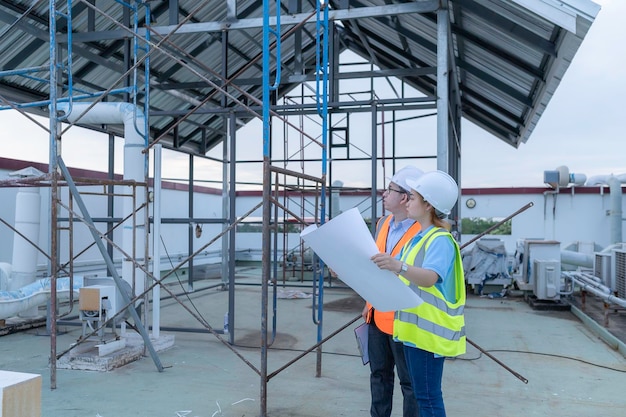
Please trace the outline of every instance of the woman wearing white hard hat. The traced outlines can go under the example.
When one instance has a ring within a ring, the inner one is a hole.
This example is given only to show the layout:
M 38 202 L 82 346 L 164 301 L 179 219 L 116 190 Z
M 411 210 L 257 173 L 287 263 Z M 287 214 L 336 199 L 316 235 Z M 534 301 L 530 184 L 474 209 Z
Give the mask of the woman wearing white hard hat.
M 396 312 L 394 323 L 394 339 L 404 343 L 405 355 L 421 417 L 446 417 L 441 387 L 445 357 L 454 357 L 465 353 L 466 345 L 464 316 L 465 294 L 465 283 L 458 244 L 447 230 L 446 224 L 442 219 L 446 217 L 457 202 L 459 193 L 457 184 L 449 175 L 441 171 L 431 171 L 415 179 L 406 179 L 412 191 L 407 205 L 408 216 L 421 224 L 422 229 L 403 249 L 398 258 L 382 253 L 373 256 L 372 260 L 382 269 L 390 270 L 398 274 L 401 280 L 423 299 L 423 303 L 416 307 Z

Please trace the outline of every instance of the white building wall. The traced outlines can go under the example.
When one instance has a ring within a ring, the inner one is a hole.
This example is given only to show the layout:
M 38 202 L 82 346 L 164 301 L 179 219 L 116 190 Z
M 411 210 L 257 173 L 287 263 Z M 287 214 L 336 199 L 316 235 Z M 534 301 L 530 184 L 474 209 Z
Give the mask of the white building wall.
M 517 239 L 522 238 L 530 238 L 545 239 L 544 223 L 541 219 L 543 211 L 543 198 L 541 194 L 537 195 L 528 195 L 499 194 L 495 195 L 473 195 L 461 198 L 460 213 L 461 218 L 486 218 L 503 219 L 511 215 L 529 203 L 533 203 L 532 207 L 519 214 L 512 219 L 512 235 L 497 235 L 496 237 L 504 241 L 507 251 L 514 252 Z M 465 203 L 469 198 L 473 198 L 476 202 L 476 206 L 470 210 Z M 476 236 L 463 234 L 461 240 L 461 246 Z
M 189 232 L 192 232 L 192 253 L 205 246 L 225 228 L 222 223 L 202 225 L 202 235 L 197 238 L 195 234 L 195 224 L 190 225 L 186 224 L 164 224 L 161 229 L 162 239 L 161 264 L 163 269 L 170 269 L 189 256 Z M 178 189 L 164 189 L 162 195 L 162 218 L 187 218 L 189 213 L 188 194 L 183 186 Z M 194 197 L 194 218 L 213 218 L 222 216 L 222 196 L 217 194 L 206 192 L 197 192 Z M 79 191 L 92 219 L 107 217 L 107 196 L 103 194 L 104 190 L 103 186 L 81 187 Z M 41 203 L 40 230 L 38 246 L 45 252 L 49 253 L 50 228 L 49 224 L 50 208 L 50 188 L 41 187 Z M 87 251 L 75 259 L 74 265 L 77 273 L 87 270 L 91 273 L 102 274 L 106 269 L 98 248 L 93 244 Z M 5 188 L 0 188 L 0 218 L 13 226 L 15 217 L 15 198 L 19 188 Z M 86 225 L 75 218 L 73 238 L 73 255 L 75 256 L 93 243 L 91 233 Z M 0 225 L 0 262 L 10 263 L 12 259 L 14 232 L 4 225 Z M 222 240 L 218 239 L 193 259 L 196 265 L 207 262 L 216 263 L 221 261 Z M 61 229 L 68 226 L 66 222 L 62 222 L 59 237 L 59 258 L 61 264 L 68 262 L 70 255 L 69 231 Z M 114 217 L 122 218 L 123 201 L 132 192 L 129 186 L 115 186 Z M 45 255 L 38 254 L 38 276 L 47 276 L 47 259 Z M 59 196 L 65 205 L 70 204 L 68 187 L 60 187 Z M 121 247 L 122 237 L 121 225 L 113 233 L 113 241 Z M 114 248 L 113 259 L 120 273 L 122 254 Z M 9 170 L 0 169 L 0 180 L 9 180 Z M 103 234 L 108 226 L 104 223 L 95 223 L 96 228 Z M 58 218 L 66 218 L 70 214 L 63 208 L 59 208 Z M 82 216 L 75 201 L 73 207 L 78 216 Z M 138 225 L 143 228 L 144 220 L 137 218 Z M 135 255 L 142 259 L 144 253 Z M 150 214 L 154 210 L 150 204 Z
M 610 197 L 608 187 L 576 187 L 554 195 L 550 189 L 511 189 L 495 191 L 487 189 L 467 190 L 460 199 L 460 217 L 478 217 L 502 219 L 512 214 L 531 201 L 534 206 L 512 218 L 512 234 L 494 236 L 504 241 L 508 252 L 513 253 L 519 239 L 544 239 L 560 241 L 563 248 L 575 242 L 594 243 L 603 248 L 611 244 Z M 227 226 L 219 222 L 201 225 L 202 233 L 200 237 L 195 236 L 195 224 L 162 224 L 162 269 L 169 269 L 188 257 L 189 232 L 192 232 L 192 253 L 201 248 L 216 237 Z M 194 195 L 194 218 L 218 219 L 223 218 L 221 192 L 202 188 Z M 185 218 L 189 215 L 187 190 L 182 187 L 163 189 L 162 218 Z M 340 204 L 342 212 L 356 206 L 365 218 L 371 217 L 371 200 L 368 192 L 340 195 Z M 261 233 L 237 233 L 235 246 L 238 253 L 247 252 L 253 254 L 252 259 L 260 260 L 261 246 Z M 0 217 L 12 225 L 15 217 L 15 198 L 18 188 L 0 188 Z M 290 210 L 311 222 L 316 204 L 313 196 L 306 196 L 304 203 L 299 195 L 288 199 L 286 203 Z M 41 228 L 39 246 L 48 251 L 49 227 L 49 189 L 42 188 Z M 195 260 L 195 264 L 220 262 L 224 238 L 219 238 L 203 250 Z M 0 225 L 0 262 L 11 262 L 14 233 L 4 225 Z M 93 195 L 82 195 L 92 217 L 106 217 L 106 197 Z M 243 193 L 236 200 L 236 215 L 240 217 L 261 200 L 260 193 Z M 93 241 L 86 226 L 75 222 L 74 253 L 76 254 Z M 278 251 L 298 251 L 301 243 L 298 233 L 290 233 L 286 240 L 277 239 Z M 103 264 L 95 245 L 76 261 L 77 265 L 87 266 L 93 263 Z M 62 260 L 67 261 L 69 254 L 68 232 L 61 232 L 60 251 Z M 262 212 L 260 208 L 250 215 L 250 219 L 261 221 Z M 47 262 L 45 255 L 39 255 L 38 262 L 41 271 Z M 103 192 L 100 187 L 81 187 L 81 191 Z M 465 203 L 471 197 L 477 202 L 474 208 L 467 208 Z M 462 234 L 461 241 L 462 246 L 475 236 Z M 117 201 L 115 216 L 121 217 L 122 203 Z M 378 216 L 384 214 L 380 200 L 376 203 Z M 0 170 L 0 179 L 9 179 L 7 170 Z M 114 233 L 115 242 L 121 242 L 121 230 Z M 61 189 L 63 200 L 67 202 L 68 189 Z M 122 255 L 116 251 L 113 259 L 118 262 Z M 99 224 L 98 229 L 104 232 L 105 224 Z M 626 233 L 622 220 L 622 236 Z M 67 212 L 63 211 L 58 216 L 67 216 Z M 622 208 L 626 198 L 622 195 Z M 278 210 L 281 221 L 283 213 Z
M 461 218 L 470 217 L 504 219 L 532 202 L 533 206 L 512 218 L 512 235 L 492 235 L 504 242 L 508 252 L 514 253 L 519 239 L 539 239 L 560 241 L 562 249 L 575 242 L 593 243 L 603 247 L 611 245 L 610 218 L 608 211 L 610 207 L 610 198 L 608 187 L 577 187 L 554 194 L 550 188 L 517 189 L 511 188 L 505 194 L 501 191 L 495 193 L 488 189 L 474 190 L 460 198 L 460 214 Z M 365 218 L 369 218 L 371 210 L 369 195 L 363 194 L 356 195 L 340 196 L 342 212 L 357 206 Z M 251 207 L 259 201 L 259 196 L 238 197 L 237 204 L 238 216 L 245 212 L 242 208 Z M 476 236 L 463 234 L 461 238 L 461 246 Z M 471 209 L 464 204 L 470 197 L 476 201 L 475 207 Z M 377 210 L 379 216 L 383 214 L 381 205 L 379 200 Z M 622 235 L 626 236 L 626 229 L 622 220 Z M 622 208 L 626 198 L 622 195 Z M 241 242 L 238 236 L 238 248 Z
M 610 246 L 610 219 L 607 211 L 610 206 L 610 197 L 608 193 L 608 188 L 601 189 L 594 186 L 595 193 L 586 193 L 576 192 L 582 188 L 578 187 L 568 192 L 556 194 L 545 193 L 525 194 L 467 195 L 461 198 L 461 217 L 468 217 L 505 218 L 521 208 L 529 202 L 533 202 L 533 206 L 512 219 L 512 234 L 508 236 L 498 235 L 505 243 L 508 252 L 515 252 L 515 244 L 518 239 L 542 239 L 559 241 L 562 248 L 576 242 L 588 242 L 597 244 L 602 247 Z M 473 198 L 476 202 L 475 208 L 471 209 L 466 208 L 465 203 L 468 198 Z M 463 234 L 461 243 L 469 241 L 473 236 Z M 622 207 L 624 207 L 624 196 L 622 195 Z M 622 220 L 622 235 L 624 232 L 624 224 Z

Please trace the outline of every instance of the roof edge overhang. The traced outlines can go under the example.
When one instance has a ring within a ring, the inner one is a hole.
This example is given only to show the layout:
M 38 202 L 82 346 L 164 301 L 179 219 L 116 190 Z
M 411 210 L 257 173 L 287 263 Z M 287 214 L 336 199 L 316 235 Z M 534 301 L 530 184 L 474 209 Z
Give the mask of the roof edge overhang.
M 543 90 L 538 96 L 542 97 L 530 110 L 527 117 L 527 122 L 521 130 L 515 145 L 517 149 L 521 143 L 526 143 L 531 135 L 540 118 L 560 83 L 601 8 L 599 5 L 589 0 L 511 0 L 515 3 L 538 15 L 563 29 L 563 33 L 558 49 L 565 52 L 557 56 L 546 78 Z
M 589 0 L 512 0 L 512 1 L 571 33 L 584 38 L 591 24 L 595 19 L 600 10 L 601 6 Z

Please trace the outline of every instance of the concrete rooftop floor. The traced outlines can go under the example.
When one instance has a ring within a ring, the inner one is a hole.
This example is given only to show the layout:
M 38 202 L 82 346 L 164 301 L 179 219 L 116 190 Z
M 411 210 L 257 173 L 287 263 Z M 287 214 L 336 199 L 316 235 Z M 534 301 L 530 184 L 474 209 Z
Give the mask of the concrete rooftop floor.
M 258 277 L 245 277 L 237 281 L 235 299 L 234 347 L 251 367 L 211 334 L 190 331 L 203 328 L 179 303 L 171 299 L 162 301 L 162 326 L 181 330 L 161 332 L 175 337 L 174 347 L 156 353 L 165 370 L 159 373 L 150 355 L 108 372 L 57 369 L 55 390 L 50 390 L 50 339 L 44 328 L 34 328 L 0 337 L 0 370 L 42 374 L 42 417 L 127 417 L 131 416 L 170 417 L 242 417 L 261 416 L 261 378 L 253 368 L 260 369 L 261 289 L 259 285 L 239 285 L 259 282 Z M 529 381 L 527 385 L 470 344 L 464 356 L 446 362 L 444 370 L 444 394 L 448 416 L 525 416 L 590 416 L 623 417 L 626 413 L 626 364 L 623 353 L 601 340 L 596 332 L 570 311 L 533 310 L 522 297 L 490 298 L 468 295 L 466 317 L 468 338 Z M 321 376 L 316 378 L 316 353 L 310 353 L 275 375 L 267 384 L 267 416 L 295 417 L 332 416 L 369 416 L 369 369 L 361 363 L 353 331 L 360 319 L 322 345 Z M 316 343 L 317 328 L 312 321 L 312 299 L 302 297 L 312 291 L 306 285 L 302 287 L 279 287 L 276 305 L 276 336 L 268 352 L 267 370 L 269 374 L 284 366 Z M 324 337 L 341 328 L 359 315 L 363 301 L 349 289 L 334 286 L 324 290 Z M 228 292 L 210 287 L 219 281 L 207 280 L 198 284 L 185 304 L 216 328 L 221 329 L 228 302 Z M 57 351 L 62 352 L 82 334 L 80 326 L 62 325 L 57 340 Z M 400 396 L 396 394 L 393 416 L 401 416 Z M 270 340 L 273 319 L 269 316 Z M 273 312 L 271 292 L 269 310 Z

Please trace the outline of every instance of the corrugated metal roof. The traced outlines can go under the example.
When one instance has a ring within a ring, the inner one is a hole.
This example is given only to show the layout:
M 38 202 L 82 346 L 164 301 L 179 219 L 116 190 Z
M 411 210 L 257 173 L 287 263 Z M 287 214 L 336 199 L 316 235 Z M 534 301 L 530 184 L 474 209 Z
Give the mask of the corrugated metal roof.
M 589 0 L 449 0 L 449 6 L 455 70 L 459 85 L 463 116 L 514 147 L 528 140 L 599 10 L 599 6 Z M 167 146 L 201 154 L 221 142 L 226 132 L 223 95 L 216 87 L 225 82 L 220 73 L 232 80 L 226 107 L 231 108 L 261 100 L 262 52 L 262 1 L 210 1 L 178 0 L 178 13 L 170 13 L 170 1 L 151 1 L 139 6 L 138 28 L 145 27 L 144 5 L 151 9 L 150 27 L 164 34 L 188 16 L 193 15 L 186 23 L 197 25 L 195 30 L 164 37 L 153 31 L 150 40 L 160 48 L 150 53 L 150 122 L 152 139 L 162 136 Z M 74 96 L 137 84 L 140 104 L 145 96 L 143 76 L 140 71 L 137 81 L 123 77 L 132 63 L 127 61 L 133 50 L 131 32 L 115 25 L 133 16 L 119 2 L 96 2 L 97 10 L 83 2 L 74 1 L 72 9 L 72 66 L 70 71 L 65 46 L 61 48 L 60 60 L 64 65 L 64 83 L 71 72 Z M 0 52 L 3 75 L 0 79 L 0 97 L 17 104 L 48 100 L 50 48 L 48 2 L 9 0 L 0 3 Z M 369 13 L 367 17 L 353 18 L 344 13 L 337 28 L 342 48 L 349 48 L 383 69 L 414 69 L 437 67 L 437 13 L 429 11 L 424 13 Z M 281 62 L 284 82 L 276 95 L 280 97 L 297 85 L 297 76 L 315 74 L 315 26 L 308 24 L 282 41 Z M 409 3 L 427 8 L 438 5 L 438 1 L 339 0 L 329 2 L 333 11 L 388 10 Z M 405 77 L 405 81 L 427 95 L 434 96 L 436 87 L 436 74 Z M 299 9 L 291 9 L 298 2 L 287 2 L 281 16 L 308 15 L 315 10 L 315 1 L 303 1 Z M 66 45 L 67 19 L 57 15 L 58 41 Z M 5 72 L 43 66 L 42 70 L 15 75 Z M 139 37 L 137 57 L 145 57 L 144 44 Z M 249 113 L 239 116 L 244 123 L 255 117 Z M 193 115 L 183 116 L 201 103 L 205 103 Z M 187 119 L 175 129 L 171 128 L 181 116 Z M 44 105 L 28 109 L 45 114 Z M 240 22 L 247 22 L 246 28 L 233 30 Z M 107 100 L 123 100 L 122 95 L 113 95 Z M 205 31 L 196 28 L 207 23 Z M 283 33 L 295 24 L 287 24 Z M 222 58 L 227 49 L 227 62 Z
M 528 140 L 599 10 L 599 6 L 590 1 L 562 1 L 534 0 L 536 10 L 545 14 L 540 15 L 522 6 L 533 2 L 524 0 L 507 1 L 497 0 L 450 0 L 451 33 L 453 38 L 456 72 L 461 93 L 462 115 L 466 118 L 514 147 Z M 437 65 L 437 13 L 422 13 L 352 20 L 344 23 L 346 30 L 344 34 L 348 47 L 366 58 L 371 56 L 368 49 L 373 51 L 379 66 L 383 68 L 396 68 L 401 65 L 411 68 Z M 436 75 L 418 77 L 407 77 L 406 81 L 427 95 L 435 95 Z M 358 5 L 373 6 L 386 4 L 384 0 L 359 0 Z M 569 30 L 558 25 L 556 20 L 575 23 Z

